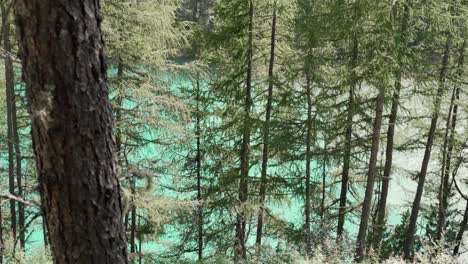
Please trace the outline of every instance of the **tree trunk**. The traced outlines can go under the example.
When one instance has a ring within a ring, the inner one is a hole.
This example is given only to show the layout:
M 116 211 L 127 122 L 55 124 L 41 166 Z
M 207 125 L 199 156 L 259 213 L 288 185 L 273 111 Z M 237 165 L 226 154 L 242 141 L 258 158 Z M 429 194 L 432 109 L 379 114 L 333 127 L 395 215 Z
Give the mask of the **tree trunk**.
M 120 58 L 119 61 L 117 71 L 117 97 L 116 99 L 117 109 L 114 110 L 116 119 L 117 127 L 115 135 L 116 141 L 116 149 L 119 163 L 119 165 L 122 159 L 121 154 L 122 156 L 122 133 L 120 127 L 122 119 L 123 97 L 124 97 L 123 92 L 121 89 L 122 85 L 122 79 L 124 75 L 124 66 L 121 60 Z
M 44 248 L 49 248 L 49 242 L 48 235 L 49 237 L 47 229 L 46 219 L 44 215 L 44 213 L 41 218 L 42 220 L 42 226 L 44 246 Z
M 18 123 L 17 114 L 14 76 L 13 62 L 10 56 L 12 52 L 12 47 L 10 39 L 10 27 L 9 17 L 11 8 L 6 3 L 2 3 L 2 18 L 3 24 L 2 26 L 4 49 L 7 55 L 5 59 L 5 69 L 6 89 L 8 89 L 9 100 L 8 105 L 10 123 L 8 124 L 11 134 L 9 134 L 9 143 L 13 144 L 14 151 L 14 156 L 15 164 L 12 163 L 11 168 L 9 165 L 9 169 L 14 168 L 16 177 L 16 186 L 14 183 L 13 174 L 10 174 L 10 180 L 13 184 L 13 190 L 17 187 L 17 197 L 23 197 L 22 179 L 21 154 L 18 129 L 17 124 Z M 24 205 L 21 203 L 17 203 L 17 207 L 18 211 L 18 218 L 16 221 L 16 215 L 12 215 L 12 223 L 14 223 L 14 234 L 18 233 L 21 248 L 25 247 Z M 10 151 L 9 155 L 13 155 Z M 8 149 L 10 150 L 10 144 Z M 16 225 L 16 224 L 18 224 L 18 229 Z
M 460 246 L 462 242 L 465 230 L 467 230 L 468 226 L 468 200 L 467 203 L 465 211 L 464 216 L 464 217 L 460 225 L 460 227 L 456 237 L 454 251 L 453 249 L 453 254 L 454 256 L 458 256 L 459 254 Z
M 394 137 L 399 105 L 400 95 L 402 84 L 402 72 L 401 68 L 402 60 L 402 51 L 399 51 L 398 58 L 398 62 L 401 67 L 397 70 L 395 84 L 395 90 L 393 94 L 391 110 L 389 118 L 389 123 L 387 133 L 386 153 L 380 199 L 377 210 L 377 218 L 374 230 L 374 248 L 379 248 L 382 240 L 384 231 L 387 199 L 389 191 L 391 174 L 393 161 Z M 401 41 L 406 44 L 406 36 L 410 12 L 410 3 L 406 2 L 404 7 L 404 11 L 401 29 Z
M 3 228 L 3 213 L 2 206 L 0 206 L 0 263 L 3 264 L 4 262 L 4 245 Z M 3 204 L 3 202 L 1 198 L 0 199 L 0 204 Z
M 454 89 L 450 104 L 449 115 L 447 121 L 444 142 L 443 157 L 441 175 L 442 174 L 439 192 L 439 211 L 436 237 L 437 241 L 443 239 L 446 219 L 446 213 L 448 206 L 448 200 L 450 193 L 450 177 L 452 154 L 453 154 L 454 140 L 456 129 L 458 114 L 458 103 L 460 96 L 460 88 L 458 84 Z M 457 78 L 460 79 L 462 74 L 464 63 L 464 56 L 466 41 L 464 41 L 461 48 L 457 68 Z
M 115 85 L 117 93 L 115 100 L 116 107 L 114 108 L 115 120 L 114 125 L 115 123 L 114 131 L 116 146 L 116 152 L 118 163 L 122 168 L 125 163 L 125 152 L 123 151 L 122 132 L 121 124 L 122 120 L 122 111 L 123 107 L 124 91 L 122 91 L 124 74 L 124 66 L 123 61 L 119 57 L 117 67 L 117 77 L 115 81 Z M 127 235 L 128 230 L 132 230 L 129 227 L 129 217 L 132 211 L 126 210 L 124 217 L 124 227 L 126 235 Z
M 139 241 L 138 252 L 139 253 L 138 256 L 138 263 L 141 264 L 142 264 L 142 240 L 140 237 Z M 141 224 L 141 216 L 139 216 L 138 219 L 138 225 L 140 228 Z
M 130 213 L 131 217 L 130 228 L 130 253 L 132 253 L 134 257 L 135 256 L 136 250 L 136 207 L 132 205 L 132 209 Z M 135 195 L 135 176 L 133 176 L 132 183 L 132 195 Z
M 381 127 L 382 121 L 383 107 L 385 96 L 385 90 L 382 86 L 379 90 L 379 94 L 376 101 L 376 112 L 373 130 L 371 152 L 371 156 L 370 156 L 366 190 L 365 193 L 364 202 L 362 207 L 361 220 L 358 233 L 357 242 L 357 247 L 356 251 L 355 260 L 359 262 L 363 260 L 365 256 L 366 239 L 369 217 L 370 217 L 372 201 L 373 196 L 375 179 L 378 156 Z
M 253 0 L 249 0 L 249 19 L 248 34 L 247 57 L 247 69 L 246 84 L 244 108 L 244 120 L 243 135 L 241 151 L 240 177 L 239 188 L 239 204 L 236 222 L 236 235 L 234 249 L 235 259 L 235 263 L 238 263 L 242 260 L 246 260 L 246 249 L 245 245 L 246 223 L 245 207 L 248 197 L 248 187 L 249 165 L 250 139 L 251 135 L 250 120 L 250 113 L 252 106 L 252 98 L 251 94 L 252 86 L 253 60 L 253 21 L 254 11 Z
M 23 198 L 24 198 L 24 193 L 22 179 L 23 175 L 22 174 L 22 168 L 21 164 L 22 160 L 20 145 L 19 134 L 17 124 L 18 120 L 17 120 L 16 102 L 15 95 L 13 101 L 12 118 L 13 124 L 12 124 L 15 149 L 16 169 L 17 196 Z M 25 240 L 25 208 L 23 203 L 18 203 L 18 236 L 20 243 L 21 248 L 24 249 L 26 241 Z
M 304 239 L 306 250 L 305 250 L 307 255 L 310 255 L 312 250 L 311 231 L 311 194 L 312 196 L 311 187 L 311 160 L 312 156 L 311 152 L 312 136 L 312 104 L 311 79 L 309 74 L 309 69 L 306 68 L 306 85 L 307 107 L 307 123 L 306 146 L 306 156 L 305 195 L 305 208 L 304 215 L 305 213 L 304 234 Z
M 203 201 L 201 179 L 201 158 L 202 160 L 201 151 L 201 128 L 200 121 L 201 123 L 200 95 L 200 83 L 199 76 L 197 76 L 196 87 L 197 91 L 196 92 L 196 138 L 197 152 L 196 157 L 197 169 L 196 167 L 197 175 L 197 191 L 198 211 L 197 225 L 198 229 L 198 260 L 202 261 L 203 255 L 203 226 L 204 222 L 203 215 Z
M 423 160 L 419 176 L 416 194 L 413 203 L 408 227 L 406 231 L 406 236 L 404 244 L 404 258 L 409 260 L 412 256 L 412 249 L 414 242 L 420 205 L 424 189 L 424 186 L 426 177 L 436 130 L 439 116 L 441 102 L 445 89 L 445 81 L 448 68 L 450 47 L 450 41 L 448 37 L 445 47 L 439 79 L 439 84 L 434 104 L 434 108 L 431 120 L 431 122 Z
M 260 194 L 260 204 L 258 220 L 256 242 L 256 249 L 259 254 L 261 247 L 263 231 L 263 216 L 266 196 L 267 176 L 269 153 L 270 122 L 271 118 L 272 107 L 273 97 L 273 86 L 275 55 L 276 29 L 276 7 L 274 7 L 272 21 L 270 49 L 270 58 L 268 76 L 269 80 L 265 119 L 263 135 L 263 143 L 262 164 L 261 171 Z
M 321 220 L 323 220 L 325 215 L 325 210 L 326 210 L 325 206 L 326 194 L 326 179 L 327 173 L 326 168 L 327 170 L 328 153 L 327 144 L 328 144 L 327 139 L 325 134 L 324 143 L 324 157 L 322 167 L 322 190 L 321 209 L 320 216 Z
M 8 84 L 11 85 L 10 89 L 12 102 L 11 103 L 11 107 L 12 132 L 14 141 L 15 157 L 15 168 L 16 178 L 17 196 L 24 199 L 24 193 L 22 179 L 22 160 L 19 135 L 16 102 L 16 98 L 15 91 L 13 63 L 10 58 L 9 64 L 10 64 L 7 68 L 9 72 L 7 74 L 12 76 L 6 79 L 11 78 L 12 83 Z M 21 248 L 24 249 L 25 247 L 25 208 L 23 203 L 18 203 L 18 228 L 17 232 L 20 243 Z M 8 49 L 6 49 L 6 52 L 11 53 L 11 49 L 10 45 L 7 45 Z
M 8 156 L 9 194 L 16 196 L 15 177 L 15 161 L 14 144 L 15 140 L 13 132 L 13 123 L 17 121 L 13 119 L 13 104 L 15 103 L 14 88 L 14 76 L 12 58 L 11 60 L 10 54 L 7 54 L 4 61 L 5 65 L 5 81 L 7 105 L 7 136 Z M 3 20 L 2 28 L 3 34 L 2 38 L 5 51 L 11 51 L 11 44 L 9 39 L 10 25 L 7 17 L 8 15 L 6 5 L 5 3 L 1 3 L 2 22 Z M 9 202 L 10 206 L 11 230 L 14 240 L 17 237 L 16 202 L 11 198 Z
M 340 201 L 339 210 L 337 232 L 337 239 L 341 239 L 344 229 L 345 219 L 347 200 L 347 193 L 349 181 L 349 174 L 351 158 L 353 125 L 354 109 L 354 93 L 355 87 L 357 83 L 357 78 L 355 72 L 355 67 L 357 66 L 358 52 L 359 47 L 357 38 L 353 36 L 353 41 L 352 56 L 350 64 L 351 77 L 348 103 L 347 116 L 347 126 L 345 136 L 345 147 L 341 185 Z
M 52 252 L 56 263 L 64 264 L 73 263 L 80 264 L 127 263 L 127 246 L 122 218 L 122 208 L 117 171 L 117 159 L 114 142 L 112 138 L 112 111 L 108 93 L 102 35 L 100 27 L 99 1 L 86 0 L 74 1 L 17 0 L 15 4 L 17 29 L 17 33 L 31 116 L 33 145 L 38 169 L 41 200 L 44 207 Z

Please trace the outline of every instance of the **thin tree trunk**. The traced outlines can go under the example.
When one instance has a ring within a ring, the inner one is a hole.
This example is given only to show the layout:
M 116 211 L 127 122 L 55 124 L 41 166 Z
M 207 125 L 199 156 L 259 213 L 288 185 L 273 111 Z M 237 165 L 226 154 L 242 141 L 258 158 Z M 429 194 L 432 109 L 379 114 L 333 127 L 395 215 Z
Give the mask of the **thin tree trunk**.
M 14 89 L 12 92 L 13 96 L 12 109 L 12 125 L 14 141 L 15 151 L 16 166 L 15 168 L 16 170 L 17 196 L 23 198 L 24 194 L 22 179 L 23 175 L 22 174 L 22 164 L 21 166 L 22 159 L 20 145 L 19 135 L 17 123 L 18 123 L 17 116 L 16 103 L 16 99 L 14 93 Z M 18 202 L 18 235 L 20 243 L 21 248 L 24 249 L 25 247 L 25 211 L 24 204 Z
M 449 138 L 452 115 L 456 93 L 456 88 L 454 88 L 452 94 L 449 108 L 448 115 L 446 122 L 444 137 L 444 141 L 442 149 L 442 167 L 440 175 L 440 182 L 438 196 L 438 202 L 439 200 L 438 209 L 438 215 L 436 235 L 435 240 L 440 241 L 443 237 L 443 233 L 445 225 L 445 210 L 444 199 L 446 187 L 448 187 L 448 180 L 445 179 L 445 172 L 447 164 L 448 148 L 449 142 Z
M 203 232 L 204 221 L 203 216 L 203 204 L 202 181 L 202 177 L 201 173 L 202 167 L 202 161 L 201 138 L 201 109 L 200 105 L 201 101 L 200 80 L 200 75 L 201 74 L 197 73 L 196 80 L 196 129 L 195 133 L 196 139 L 196 159 L 197 193 L 198 206 L 197 217 L 197 233 L 198 255 L 198 259 L 200 262 L 203 258 L 204 243 Z M 195 47 L 195 55 L 199 52 L 197 47 Z M 198 22 L 201 23 L 202 15 L 201 13 Z M 200 5 L 205 4 L 205 0 L 201 1 Z M 199 11 L 202 12 L 204 6 L 202 6 Z M 196 16 L 193 17 L 196 19 Z
M 259 253 L 261 249 L 262 238 L 263 232 L 263 217 L 266 196 L 267 176 L 269 153 L 270 122 L 271 118 L 273 97 L 273 90 L 274 86 L 273 82 L 274 74 L 275 52 L 276 36 L 276 23 L 277 19 L 276 12 L 276 7 L 274 7 L 272 20 L 270 50 L 270 58 L 268 76 L 269 80 L 265 119 L 263 135 L 263 143 L 262 164 L 261 171 L 260 194 L 260 204 L 257 228 L 256 245 L 257 253 Z
M 9 104 L 11 127 L 11 139 L 9 139 L 12 143 L 14 147 L 15 164 L 14 165 L 16 177 L 16 186 L 18 190 L 16 195 L 19 197 L 23 197 L 22 179 L 21 156 L 18 128 L 17 125 L 18 121 L 17 116 L 15 88 L 13 62 L 10 55 L 8 55 L 5 60 L 5 67 L 6 87 L 9 91 L 9 97 L 10 101 Z M 10 23 L 8 18 L 10 9 L 2 5 L 2 20 L 4 24 L 2 28 L 4 49 L 7 54 L 13 53 L 10 40 Z M 21 248 L 24 248 L 25 244 L 24 215 L 24 206 L 22 203 L 18 203 L 17 210 L 18 208 L 18 229 L 15 222 L 15 229 L 18 234 Z
M 0 264 L 3 264 L 4 262 L 4 245 L 3 228 L 3 209 L 1 205 L 4 203 L 0 197 Z
M 122 133 L 120 127 L 119 127 L 122 119 L 123 97 L 123 91 L 121 91 L 121 85 L 122 79 L 124 75 L 124 66 L 121 60 L 119 58 L 119 61 L 117 71 L 117 99 L 116 97 L 117 103 L 117 109 L 115 109 L 115 113 L 117 126 L 118 126 L 116 130 L 116 146 L 117 154 L 119 162 L 120 164 L 122 152 L 121 154 L 122 148 Z
M 15 143 L 13 132 L 13 116 L 14 92 L 13 65 L 9 54 L 6 55 L 4 60 L 5 66 L 5 73 L 7 108 L 7 129 L 8 163 L 8 170 L 9 194 L 16 196 L 15 188 L 15 164 L 14 141 Z M 5 5 L 5 3 L 1 3 L 1 10 L 3 23 L 2 28 L 3 33 L 2 38 L 5 51 L 11 50 L 11 46 L 9 38 L 10 26 L 7 16 L 8 16 Z M 10 199 L 9 203 L 10 205 L 10 210 L 11 230 L 14 240 L 17 236 L 16 204 L 14 200 Z
M 122 220 L 122 206 L 117 171 L 117 159 L 114 142 L 112 136 L 113 115 L 108 93 L 102 36 L 100 26 L 99 1 L 86 0 L 72 1 L 17 0 L 15 4 L 17 33 L 32 123 L 32 137 L 39 177 L 39 187 L 50 238 L 51 247 L 55 263 L 66 264 L 110 263 L 115 264 L 127 263 L 127 244 Z
M 445 81 L 448 68 L 450 47 L 450 41 L 448 37 L 445 47 L 439 79 L 439 85 L 434 104 L 434 108 L 431 120 L 431 122 L 423 160 L 419 176 L 418 184 L 416 193 L 412 208 L 408 227 L 406 231 L 406 238 L 404 244 L 404 258 L 409 260 L 412 256 L 412 250 L 414 242 L 420 205 L 424 189 L 424 186 L 426 177 L 436 130 L 440 111 L 440 107 L 445 88 Z
M 463 219 L 460 225 L 460 227 L 456 237 L 454 251 L 453 249 L 453 254 L 454 256 L 458 256 L 459 254 L 460 246 L 462 242 L 464 233 L 468 228 L 468 200 L 467 203 Z
M 132 253 L 134 255 L 136 252 L 136 209 L 134 206 L 131 211 L 131 215 L 130 232 L 130 253 Z
M 252 98 L 251 94 L 252 86 L 253 60 L 253 23 L 254 9 L 253 0 L 249 0 L 249 16 L 247 56 L 247 70 L 245 95 L 244 112 L 244 120 L 243 135 L 241 153 L 240 177 L 239 188 L 239 205 L 236 223 L 236 235 L 234 248 L 235 258 L 235 263 L 238 263 L 242 260 L 246 260 L 245 234 L 246 236 L 246 221 L 245 208 L 248 198 L 248 187 L 249 165 L 250 139 L 251 135 L 250 120 L 250 113 L 252 106 Z
M 124 95 L 122 89 L 122 82 L 124 75 L 124 66 L 123 62 L 121 58 L 119 58 L 117 68 L 116 88 L 117 92 L 116 99 L 116 108 L 114 109 L 115 117 L 115 137 L 117 157 L 119 165 L 124 164 L 124 154 L 122 144 L 123 146 L 122 137 L 122 132 L 121 125 L 122 119 L 123 99 Z M 124 218 L 124 226 L 126 234 L 129 229 L 129 216 L 131 212 L 126 211 Z
M 48 232 L 47 229 L 46 219 L 43 213 L 42 216 L 42 227 L 43 235 L 44 247 L 46 248 L 50 247 L 49 246 Z
M 139 239 L 138 253 L 139 264 L 142 264 L 142 239 Z M 140 228 L 141 224 L 141 216 L 139 216 L 138 219 L 138 225 Z
M 306 146 L 306 156 L 305 195 L 305 207 L 304 212 L 305 216 L 304 231 L 304 239 L 306 250 L 305 250 L 307 255 L 311 255 L 312 250 L 311 231 L 311 194 L 312 196 L 311 187 L 311 160 L 312 156 L 311 152 L 312 136 L 312 93 L 311 80 L 309 70 L 306 66 L 306 85 L 307 107 L 307 123 Z
M 389 118 L 389 123 L 387 133 L 386 153 L 381 190 L 380 200 L 378 204 L 377 213 L 377 220 L 375 224 L 374 234 L 374 247 L 379 248 L 382 240 L 384 231 L 387 200 L 390 184 L 390 180 L 392 168 L 393 160 L 394 139 L 396 122 L 397 120 L 400 96 L 402 85 L 402 72 L 401 68 L 402 60 L 402 51 L 399 51 L 398 57 L 398 61 L 401 67 L 397 70 L 395 84 L 395 90 L 393 94 L 391 110 Z M 401 41 L 406 44 L 406 36 L 410 12 L 410 5 L 409 1 L 405 3 L 401 31 Z
M 136 207 L 132 204 L 132 209 L 130 213 L 131 220 L 130 225 L 130 254 L 131 252 L 133 256 L 135 256 L 136 250 L 136 225 L 137 223 L 136 218 L 137 216 L 136 211 Z M 132 175 L 131 186 L 131 191 L 133 197 L 136 193 L 136 177 Z
M 116 102 L 117 108 L 115 111 L 115 120 L 117 124 L 117 127 L 115 135 L 116 143 L 116 150 L 117 154 L 118 164 L 125 164 L 126 160 L 125 155 L 122 150 L 123 148 L 121 124 L 122 118 L 122 109 L 124 108 L 123 101 L 124 95 L 122 89 L 124 74 L 124 66 L 123 62 L 120 57 L 117 67 L 117 80 L 116 78 L 117 95 Z M 130 225 L 130 234 L 129 239 L 130 249 L 130 253 L 136 253 L 136 209 L 133 205 L 131 209 L 125 216 L 124 219 L 124 226 L 127 232 L 128 228 L 129 223 Z M 135 175 L 131 177 L 131 190 L 132 196 L 135 195 L 136 183 Z
M 441 173 L 442 177 L 439 192 L 439 215 L 437 229 L 436 239 L 439 240 L 443 239 L 446 219 L 446 213 L 448 205 L 448 201 L 450 190 L 449 182 L 450 180 L 451 162 L 452 158 L 457 121 L 458 111 L 458 103 L 460 96 L 460 88 L 458 84 L 454 89 L 450 105 L 449 115 L 447 120 L 445 136 L 444 142 L 443 161 Z M 464 56 L 466 41 L 464 41 L 461 48 L 457 68 L 457 78 L 460 79 L 462 74 L 464 63 Z
M 381 128 L 383 111 L 383 107 L 385 95 L 385 90 L 382 86 L 379 90 L 379 94 L 376 101 L 376 112 L 373 130 L 371 152 L 369 163 L 369 167 L 368 172 L 366 189 L 365 193 L 364 202 L 362 207 L 361 220 L 358 233 L 357 242 L 357 246 L 355 258 L 358 262 L 363 260 L 365 256 L 366 239 L 367 233 L 368 223 L 371 211 L 372 200 L 373 196 L 375 179 L 377 165 Z
M 16 178 L 17 196 L 23 198 L 24 198 L 24 195 L 22 179 L 22 158 L 21 154 L 19 134 L 18 127 L 17 110 L 16 105 L 16 97 L 14 87 L 14 81 L 11 87 L 10 86 L 11 91 L 12 107 L 12 132 L 14 140 L 15 158 L 16 163 L 15 168 L 16 174 Z M 25 209 L 23 203 L 18 203 L 18 230 L 17 230 L 21 248 L 24 249 L 25 247 Z M 9 74 L 13 77 L 10 77 L 14 80 L 14 75 L 13 65 L 10 59 L 11 65 L 8 66 Z M 10 53 L 11 49 L 6 51 Z
M 325 209 L 326 191 L 326 172 L 328 157 L 328 153 L 327 144 L 328 144 L 326 136 L 325 135 L 324 144 L 325 148 L 324 149 L 324 158 L 322 168 L 322 192 L 321 207 L 321 211 L 320 216 L 322 221 L 324 219 L 325 213 L 326 207 Z
M 337 232 L 337 239 L 341 239 L 344 229 L 345 219 L 347 200 L 347 193 L 349 181 L 349 174 L 351 158 L 352 144 L 353 123 L 354 111 L 354 93 L 355 87 L 357 83 L 357 78 L 355 72 L 355 67 L 357 66 L 358 52 L 359 47 L 357 38 L 353 36 L 353 41 L 352 56 L 350 64 L 351 77 L 348 103 L 347 116 L 347 125 L 345 137 L 344 155 L 342 176 L 341 185 L 340 201 L 339 210 Z
M 201 176 L 201 158 L 202 160 L 201 151 L 201 128 L 200 121 L 201 123 L 200 94 L 200 83 L 199 76 L 197 76 L 196 89 L 197 89 L 196 94 L 196 133 L 195 131 L 196 136 L 197 144 L 196 142 L 197 148 L 196 160 L 197 166 L 197 189 L 198 211 L 198 217 L 197 221 L 198 231 L 198 260 L 202 261 L 203 255 L 203 226 L 204 222 L 203 215 L 203 202 Z

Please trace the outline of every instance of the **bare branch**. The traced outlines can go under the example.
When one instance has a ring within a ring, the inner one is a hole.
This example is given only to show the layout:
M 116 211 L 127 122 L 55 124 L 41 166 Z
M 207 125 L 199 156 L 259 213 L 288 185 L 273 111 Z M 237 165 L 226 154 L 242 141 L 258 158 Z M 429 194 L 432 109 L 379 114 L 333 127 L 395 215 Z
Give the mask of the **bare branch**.
M 15 196 L 10 194 L 1 194 L 0 197 L 1 198 L 8 200 L 13 200 L 24 204 L 28 206 L 32 206 L 40 208 L 40 204 L 38 201 L 32 200 L 26 200 L 20 197 Z M 1 201 L 0 205 L 4 205 L 2 204 L 6 201 Z

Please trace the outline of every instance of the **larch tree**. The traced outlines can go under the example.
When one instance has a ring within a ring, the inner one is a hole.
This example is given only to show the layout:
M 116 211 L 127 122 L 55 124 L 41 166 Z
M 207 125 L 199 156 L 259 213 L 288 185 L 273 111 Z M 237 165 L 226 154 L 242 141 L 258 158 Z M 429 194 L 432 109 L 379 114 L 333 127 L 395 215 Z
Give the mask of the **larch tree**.
M 387 87 L 390 82 L 390 78 L 393 68 L 391 57 L 394 49 L 392 45 L 389 45 L 387 40 L 393 35 L 393 21 L 395 17 L 393 14 L 393 6 L 383 2 L 378 4 L 369 4 L 368 9 L 370 13 L 369 17 L 374 20 L 375 30 L 370 29 L 374 34 L 372 39 L 367 41 L 363 45 L 374 58 L 367 66 L 369 68 L 366 81 L 367 84 L 372 86 L 379 91 L 375 101 L 375 117 L 373 123 L 373 129 L 371 135 L 371 142 L 366 185 L 359 226 L 356 249 L 355 260 L 359 262 L 365 258 L 366 254 L 367 234 L 369 222 L 371 216 L 375 181 L 376 181 L 377 169 L 384 105 Z
M 303 227 L 305 252 L 310 255 L 312 249 L 311 226 L 311 222 L 312 208 L 311 204 L 312 200 L 311 173 L 311 168 L 313 137 L 313 102 L 312 85 L 313 65 L 312 48 L 314 48 L 317 43 L 317 38 L 315 30 L 310 28 L 315 21 L 313 20 L 315 16 L 310 14 L 310 12 L 315 12 L 316 10 L 312 2 L 307 0 L 305 1 L 297 1 L 297 5 L 301 8 L 297 8 L 297 17 L 295 21 L 295 25 L 298 36 L 297 39 L 297 45 L 300 47 L 304 54 L 303 70 L 305 77 L 305 83 L 304 87 L 307 104 L 305 143 L 305 178 L 304 182 L 305 186 L 304 203 L 304 222 Z
M 429 261 L 440 256 L 454 258 L 464 251 L 468 213 L 459 206 L 467 200 L 462 184 L 467 150 L 465 127 L 467 119 L 465 68 L 466 0 L 317 1 L 313 0 L 61 0 L 2 0 L 2 13 L 0 102 L 0 152 L 0 244 L 4 262 L 37 262 L 30 249 L 38 235 L 44 234 L 44 247 L 51 248 L 56 263 L 173 263 L 214 262 L 254 263 L 327 262 L 360 262 L 371 256 L 381 262 L 401 256 Z M 393 197 L 403 191 L 416 194 L 413 205 L 393 206 L 401 201 Z M 16 8 L 17 28 L 11 26 L 11 5 Z M 12 36 L 16 30 L 21 62 L 16 59 L 17 47 Z M 438 239 L 435 251 L 424 241 Z M 423 162 L 417 169 L 411 165 L 420 155 Z M 403 214 L 399 225 L 391 224 L 399 212 Z M 43 207 L 35 207 L 40 196 Z M 36 220 L 44 217 L 44 227 Z
M 339 212 L 337 226 L 337 239 L 340 239 L 344 233 L 345 217 L 347 211 L 348 193 L 350 178 L 350 169 L 352 160 L 354 121 L 356 110 L 356 91 L 359 84 L 359 77 L 357 73 L 357 68 L 359 64 L 360 48 L 359 34 L 360 28 L 358 26 L 349 28 L 349 32 L 343 33 L 348 40 L 348 49 L 350 50 L 348 58 L 348 64 L 349 74 L 347 77 L 346 83 L 349 89 L 348 103 L 346 113 L 347 116 L 345 128 L 345 142 L 343 152 L 343 163 L 341 177 L 341 188 L 339 202 Z M 360 13 L 363 11 L 359 3 L 351 3 L 349 13 L 347 13 L 347 6 L 342 1 L 338 1 L 339 15 L 347 17 L 342 21 L 351 23 L 343 28 L 345 31 L 353 23 L 359 24 Z
M 11 195 L 16 196 L 16 190 L 17 180 L 15 176 L 15 148 L 16 139 L 15 135 L 17 131 L 16 126 L 16 113 L 14 83 L 14 77 L 13 62 L 10 54 L 12 50 L 12 47 L 10 39 L 10 32 L 11 28 L 9 20 L 9 12 L 7 2 L 2 1 L 1 5 L 2 29 L 2 42 L 4 50 L 7 54 L 5 57 L 5 80 L 7 107 L 7 125 L 8 165 L 8 175 L 9 191 Z M 16 201 L 10 198 L 10 216 L 12 236 L 16 239 L 17 233 L 17 224 Z
M 103 51 L 104 45 L 100 26 L 101 22 L 99 2 L 87 0 L 83 1 L 20 1 L 15 1 L 15 10 L 18 40 L 32 122 L 32 135 L 39 177 L 39 187 L 53 254 L 56 263 L 127 263 L 127 247 L 123 223 L 115 143 L 112 137 L 113 116 L 108 93 L 106 73 L 107 69 Z
M 442 155 L 442 164 L 440 185 L 438 199 L 439 197 L 438 217 L 436 239 L 440 241 L 444 238 L 445 227 L 446 225 L 447 212 L 449 205 L 449 199 L 451 186 L 450 181 L 451 170 L 453 165 L 452 161 L 454 149 L 457 124 L 459 112 L 460 88 L 460 83 L 464 69 L 463 71 L 466 46 L 466 40 L 464 40 L 460 46 L 455 75 L 455 84 L 453 88 L 452 95 L 450 102 L 449 113 L 447 118 L 444 136 L 444 141 Z
M 246 50 L 247 54 L 247 64 L 245 85 L 244 120 L 242 142 L 240 157 L 240 169 L 239 192 L 239 206 L 237 214 L 236 227 L 236 234 L 234 250 L 235 254 L 235 261 L 236 263 L 246 258 L 247 251 L 246 250 L 246 216 L 245 207 L 248 200 L 248 182 L 250 166 L 249 163 L 251 136 L 251 127 L 250 120 L 253 102 L 252 98 L 253 53 L 254 52 L 253 41 L 254 5 L 253 0 L 249 0 L 248 23 L 248 34 Z
M 416 192 L 412 206 L 408 226 L 406 232 L 406 238 L 404 244 L 404 257 L 409 260 L 413 255 L 413 243 L 414 243 L 418 217 L 421 208 L 421 202 L 423 195 L 425 182 L 429 167 L 429 163 L 431 159 L 432 149 L 436 135 L 437 126 L 440 114 L 440 110 L 443 97 L 445 95 L 447 84 L 447 78 L 449 67 L 452 43 L 452 37 L 449 31 L 446 31 L 444 35 L 445 38 L 445 42 L 442 54 L 438 76 L 436 93 L 434 97 L 433 108 L 429 130 L 425 146 L 424 156 L 418 176 L 418 183 Z M 447 7 L 452 11 L 453 6 Z M 448 9 L 446 12 L 450 12 Z
M 177 72 L 176 65 L 167 58 L 177 55 L 178 50 L 186 44 L 186 33 L 182 32 L 183 22 L 175 23 L 177 11 L 180 7 L 180 0 L 165 1 L 163 6 L 159 1 L 112 1 L 103 2 L 102 8 L 104 37 L 106 41 L 106 54 L 109 66 L 108 70 L 110 95 L 114 110 L 115 122 L 115 136 L 122 177 L 129 209 L 124 219 L 128 236 L 129 248 L 133 261 L 147 257 L 140 254 L 142 249 L 139 245 L 144 238 L 153 235 L 159 231 L 162 224 L 171 219 L 171 215 L 165 205 L 156 197 L 153 189 L 138 187 L 147 184 L 147 179 L 153 182 L 157 180 L 156 174 L 163 173 L 175 164 L 170 162 L 171 153 L 167 149 L 167 144 L 180 141 L 181 137 L 186 135 L 181 125 L 186 123 L 188 110 L 185 104 L 175 96 L 171 90 L 175 85 L 166 81 L 164 75 Z M 164 211 L 167 215 L 153 214 L 149 212 Z M 150 157 L 141 154 L 157 152 Z M 179 206 L 174 203 L 174 209 Z
M 265 108 L 265 121 L 263 129 L 263 147 L 262 156 L 261 175 L 260 190 L 259 194 L 260 198 L 259 205 L 260 206 L 259 211 L 257 227 L 256 245 L 257 251 L 261 250 L 263 232 L 264 216 L 264 210 L 266 195 L 269 154 L 269 147 L 271 123 L 272 106 L 273 100 L 274 78 L 275 55 L 276 41 L 277 12 L 276 1 L 274 4 L 272 17 L 271 28 L 270 54 L 268 72 L 268 83 L 267 102 Z
M 13 152 L 9 154 L 9 162 L 13 161 L 13 164 L 9 164 L 9 170 L 13 169 L 14 172 L 10 175 L 9 181 L 10 185 L 10 194 L 19 198 L 23 198 L 24 191 L 22 169 L 22 157 L 19 131 L 18 124 L 19 126 L 18 109 L 17 104 L 19 100 L 15 87 L 16 85 L 14 63 L 14 53 L 13 44 L 11 37 L 13 29 L 11 21 L 12 7 L 11 2 L 1 2 L 2 20 L 2 38 L 5 55 L 5 82 L 7 91 L 6 93 L 9 98 L 7 101 L 8 111 L 7 115 L 9 120 L 8 129 L 10 136 L 8 141 L 9 149 L 13 146 Z M 19 240 L 21 248 L 25 248 L 25 207 L 23 203 L 10 200 L 10 205 L 17 204 L 11 208 L 11 222 L 14 239 Z
M 408 28 L 411 4 L 411 0 L 402 3 L 403 7 L 402 8 L 397 5 L 393 7 L 394 25 L 397 29 L 400 25 L 399 34 L 395 34 L 395 40 L 396 44 L 395 51 L 396 63 L 398 64 L 394 74 L 395 76 L 393 96 L 392 97 L 390 114 L 388 118 L 388 125 L 386 139 L 385 158 L 380 195 L 378 204 L 377 205 L 377 213 L 376 220 L 373 231 L 373 244 L 374 248 L 379 248 L 381 242 L 384 234 L 386 214 L 387 198 L 389 193 L 390 183 L 393 161 L 395 130 L 397 123 L 398 112 L 400 105 L 400 95 L 402 88 L 403 74 L 403 70 L 409 66 L 402 63 L 406 57 L 408 39 Z M 398 17 L 399 12 L 404 13 Z

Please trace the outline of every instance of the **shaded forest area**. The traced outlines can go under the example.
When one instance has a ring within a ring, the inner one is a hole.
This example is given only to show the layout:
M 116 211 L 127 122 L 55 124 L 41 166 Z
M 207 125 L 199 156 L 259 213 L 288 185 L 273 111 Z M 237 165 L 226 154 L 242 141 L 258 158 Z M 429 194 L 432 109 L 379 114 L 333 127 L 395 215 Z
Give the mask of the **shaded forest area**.
M 468 263 L 468 147 L 468 85 L 465 60 L 468 28 L 468 2 L 464 0 L 117 0 L 1 0 L 0 54 L 1 58 L 0 129 L 0 264 L 7 263 L 141 263 Z

